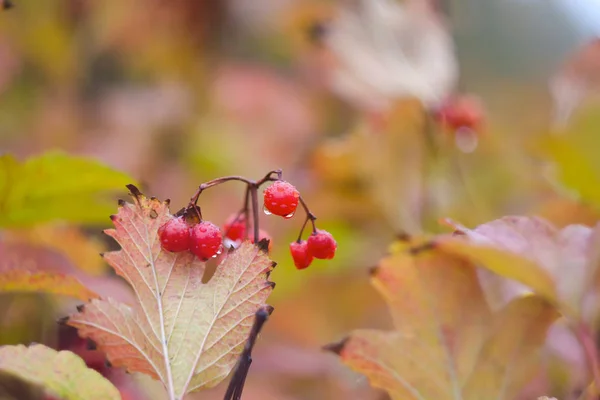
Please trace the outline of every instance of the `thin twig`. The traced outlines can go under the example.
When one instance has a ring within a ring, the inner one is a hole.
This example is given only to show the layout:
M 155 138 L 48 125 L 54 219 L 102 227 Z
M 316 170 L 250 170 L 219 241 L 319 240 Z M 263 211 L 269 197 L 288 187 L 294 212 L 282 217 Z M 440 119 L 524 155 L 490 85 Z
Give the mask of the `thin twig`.
M 243 351 L 239 359 L 223 400 L 240 400 L 248 372 L 252 362 L 252 358 L 251 354 L 259 334 L 264 324 L 268 319 L 273 309 L 268 306 L 262 306 L 255 314 L 255 320 Z
M 300 237 L 301 237 L 306 224 L 309 219 L 311 222 L 314 234 L 317 231 L 315 221 L 317 218 L 309 209 L 303 198 L 300 195 L 299 200 L 299 201 L 303 208 L 306 214 L 307 219 L 305 221 L 303 225 L 300 233 Z
M 254 239 L 254 243 L 258 244 L 259 238 L 259 225 L 258 220 L 259 216 L 258 203 L 258 185 L 254 184 L 249 186 L 249 188 L 251 199 L 253 217 Z
M 282 176 L 282 169 L 276 169 L 278 170 L 269 171 L 263 178 L 258 181 L 253 181 L 241 176 L 229 176 L 217 178 L 210 181 L 204 183 L 200 185 L 190 200 L 190 206 L 197 204 L 198 199 L 203 191 L 212 187 L 217 186 L 226 182 L 231 181 L 238 181 L 246 183 L 249 187 L 254 185 L 258 188 L 265 183 L 271 181 L 281 180 Z M 277 177 L 271 177 L 274 173 Z

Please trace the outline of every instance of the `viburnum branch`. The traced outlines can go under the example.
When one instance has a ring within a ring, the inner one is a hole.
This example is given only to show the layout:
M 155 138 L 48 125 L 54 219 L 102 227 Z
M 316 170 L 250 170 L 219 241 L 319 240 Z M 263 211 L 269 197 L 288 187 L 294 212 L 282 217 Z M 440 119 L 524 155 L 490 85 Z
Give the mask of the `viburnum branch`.
M 189 206 L 197 204 L 199 197 L 203 191 L 207 189 L 224 183 L 230 181 L 238 181 L 246 183 L 250 187 L 255 186 L 257 189 L 265 183 L 267 182 L 281 180 L 282 178 L 282 170 L 280 169 L 270 171 L 261 179 L 257 181 L 250 180 L 244 177 L 240 176 L 228 176 L 215 179 L 204 183 L 200 185 L 190 200 Z M 276 178 L 271 177 L 274 174 L 276 174 Z
M 273 310 L 272 308 L 263 306 L 255 314 L 255 320 L 243 351 L 236 366 L 225 395 L 224 400 L 240 400 L 248 372 L 252 362 L 252 358 L 251 354 L 258 336 Z
M 254 243 L 258 243 L 259 237 L 259 227 L 258 220 L 259 216 L 258 203 L 258 184 L 254 184 L 249 186 L 252 207 L 253 219 L 253 227 Z
M 258 187 L 267 182 L 277 181 L 278 180 L 282 180 L 282 175 L 283 173 L 281 169 L 276 169 L 278 170 L 273 170 L 268 172 L 263 178 L 256 182 L 257 186 Z M 275 178 L 271 177 L 274 173 L 277 177 Z
M 190 206 L 197 204 L 199 197 L 203 191 L 207 189 L 221 184 L 230 181 L 240 181 L 245 183 L 249 185 L 253 184 L 254 182 L 245 178 L 241 176 L 226 176 L 228 177 L 223 177 L 212 180 L 204 183 L 200 185 L 190 200 Z
M 203 221 L 198 209 L 196 209 L 200 222 L 187 218 L 190 214 L 190 210 L 196 207 L 201 193 L 207 189 L 231 181 L 245 182 L 246 188 L 243 208 L 227 220 L 224 235 L 225 239 L 237 241 L 250 239 L 250 228 L 252 227 L 252 242 L 258 244 L 263 231 L 259 227 L 259 212 L 258 189 L 267 182 L 275 182 L 264 191 L 263 206 L 266 214 L 273 214 L 288 219 L 293 218 L 300 204 L 306 215 L 296 241 L 290 244 L 290 250 L 295 266 L 299 269 L 307 268 L 314 258 L 329 259 L 334 257 L 337 244 L 329 232 L 322 230 L 318 230 L 315 222 L 317 218 L 310 210 L 304 199 L 293 185 L 283 179 L 283 172 L 280 168 L 268 172 L 260 179 L 255 181 L 238 175 L 221 177 L 201 184 L 191 198 L 188 206 L 177 213 L 177 217 L 186 216 L 184 223 L 192 224 L 193 228 L 188 236 L 185 226 L 178 222 L 174 222 L 169 227 L 170 234 L 161 239 L 165 246 L 176 249 L 179 244 L 185 249 L 188 245 L 198 257 L 205 261 L 219 254 L 222 248 L 223 236 L 219 228 L 209 221 Z M 301 240 L 309 220 L 313 230 L 306 242 Z M 242 225 L 240 219 L 244 214 L 245 220 Z M 250 206 L 252 210 L 252 218 L 250 218 Z M 269 236 L 265 233 L 265 239 Z
M 313 233 L 316 233 L 317 231 L 315 222 L 317 218 L 309 209 L 306 203 L 302 197 L 300 195 L 299 200 L 299 201 L 303 208 L 306 214 L 306 219 L 303 225 L 299 236 L 301 237 L 303 233 L 305 227 L 309 219 L 312 225 Z
M 249 185 L 246 189 L 244 201 L 244 206 L 242 212 L 244 216 L 245 220 L 244 237 L 245 239 L 248 235 L 250 230 L 249 205 L 250 199 L 250 189 Z M 238 217 L 239 219 L 239 214 Z
M 257 181 L 254 181 L 241 176 L 227 176 L 211 180 L 200 185 L 197 190 L 191 198 L 187 209 L 197 207 L 198 200 L 202 192 L 207 189 L 224 183 L 230 181 L 239 181 L 247 184 L 246 195 L 244 202 L 244 207 L 234 221 L 234 223 L 238 221 L 242 212 L 246 218 L 246 234 L 248 233 L 250 226 L 250 222 L 248 218 L 248 197 L 252 200 L 253 222 L 254 231 L 253 234 L 255 243 L 257 243 L 259 238 L 259 234 L 258 217 L 259 213 L 258 206 L 258 191 L 259 187 L 266 183 L 281 180 L 283 173 L 281 169 L 277 169 L 268 172 L 264 177 Z M 202 219 L 201 214 L 198 213 L 199 218 Z M 308 211 L 307 207 L 303 204 L 304 208 Z

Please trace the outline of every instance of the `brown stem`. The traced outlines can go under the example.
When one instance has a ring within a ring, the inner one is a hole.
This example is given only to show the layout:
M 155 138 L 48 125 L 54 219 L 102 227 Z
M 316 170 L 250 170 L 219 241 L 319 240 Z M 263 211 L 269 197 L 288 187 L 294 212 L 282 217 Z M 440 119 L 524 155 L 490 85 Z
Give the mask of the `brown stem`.
M 204 183 L 200 185 L 195 193 L 190 200 L 190 206 L 197 204 L 198 199 L 200 195 L 203 191 L 207 189 L 224 183 L 230 181 L 238 181 L 246 183 L 249 186 L 255 185 L 257 188 L 267 182 L 272 181 L 281 180 L 282 176 L 282 169 L 276 169 L 278 170 L 269 171 L 263 178 L 258 181 L 253 181 L 241 176 L 228 176 L 215 179 Z M 276 176 L 274 179 L 272 176 L 274 173 Z
M 255 314 L 255 320 L 243 351 L 239 359 L 223 400 L 240 400 L 250 366 L 252 362 L 252 358 L 251 354 L 257 338 L 265 323 L 273 310 L 270 306 L 262 306 Z
M 245 221 L 244 238 L 247 238 L 250 228 L 249 208 L 250 192 L 250 186 L 247 186 L 246 193 L 245 191 L 244 206 L 242 211 L 245 219 Z
M 253 217 L 254 239 L 254 243 L 258 245 L 259 237 L 259 227 L 258 220 L 259 216 L 258 203 L 258 184 L 254 184 L 249 186 L 252 208 Z
M 302 238 L 304 230 L 307 224 L 310 219 L 308 216 L 307 216 L 302 226 L 296 242 L 299 243 L 302 241 Z
M 300 237 L 301 237 L 304 229 L 308 220 L 310 220 L 312 225 L 313 232 L 311 233 L 315 234 L 317 230 L 316 227 L 315 221 L 317 218 L 309 209 L 304 200 L 300 195 L 299 200 L 299 201 L 303 208 L 307 216 L 300 233 Z

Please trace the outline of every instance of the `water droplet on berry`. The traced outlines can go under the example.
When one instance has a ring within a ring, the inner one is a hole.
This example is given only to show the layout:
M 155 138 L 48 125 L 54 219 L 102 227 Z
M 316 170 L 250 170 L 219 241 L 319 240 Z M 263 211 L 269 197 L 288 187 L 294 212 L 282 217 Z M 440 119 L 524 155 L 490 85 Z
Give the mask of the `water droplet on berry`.
M 289 219 L 293 217 L 295 214 L 295 212 L 291 212 L 293 213 L 290 213 L 284 216 L 285 219 Z
M 269 211 L 266 207 L 267 206 L 263 206 L 263 211 L 265 215 L 272 215 L 272 212 Z
M 216 252 L 212 257 L 213 258 L 215 258 L 223 252 L 223 247 L 224 246 L 220 245 Z
M 224 244 L 223 248 L 228 248 L 233 247 L 237 249 L 240 245 L 242 240 L 232 240 L 229 238 L 225 238 L 223 242 Z

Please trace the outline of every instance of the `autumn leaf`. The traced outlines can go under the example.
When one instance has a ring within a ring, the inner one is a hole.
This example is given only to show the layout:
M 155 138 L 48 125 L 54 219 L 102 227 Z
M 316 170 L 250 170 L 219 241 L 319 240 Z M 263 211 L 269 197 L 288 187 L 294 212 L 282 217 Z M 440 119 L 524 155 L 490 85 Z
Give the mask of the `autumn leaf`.
M 71 156 L 58 152 L 51 152 L 20 162 L 11 155 L 0 156 L 0 227 L 27 227 L 40 223 L 58 219 L 77 223 L 100 223 L 105 221 L 106 215 L 110 213 L 112 208 L 111 194 L 116 193 L 125 184 L 133 180 L 125 174 L 114 170 L 94 160 Z
M 10 244 L 0 243 L 0 292 L 35 292 L 68 296 L 80 299 L 84 301 L 100 297 L 93 290 L 84 285 L 78 277 L 70 273 L 67 265 L 61 263 L 62 259 L 55 254 L 45 249 L 16 243 Z
M 511 399 L 536 371 L 538 353 L 544 342 L 547 329 L 557 317 L 557 311 L 542 298 L 533 295 L 516 299 L 499 313 L 494 313 L 488 308 L 473 265 L 457 257 L 452 257 L 438 250 L 423 250 L 415 254 L 400 251 L 385 258 L 373 272 L 372 283 L 389 305 L 394 324 L 395 331 L 356 330 L 340 343 L 328 346 L 329 350 L 335 351 L 346 365 L 358 372 L 365 374 L 373 386 L 386 390 L 393 400 L 481 399 L 486 398 Z
M 86 236 L 79 228 L 65 224 L 47 224 L 43 225 L 37 225 L 32 228 L 8 230 L 3 232 L 3 241 L 6 243 L 21 243 L 25 242 L 34 245 L 48 248 L 62 255 L 75 267 L 80 270 L 96 276 L 102 275 L 106 270 L 106 265 L 101 258 L 99 254 L 105 251 L 105 247 L 95 238 Z
M 597 133 L 600 128 L 600 120 L 597 105 L 583 108 L 562 131 L 561 135 L 545 135 L 534 142 L 534 149 L 539 156 L 543 157 L 552 163 L 547 177 L 560 193 L 565 197 L 570 197 L 588 204 L 600 210 L 600 163 L 598 159 L 596 150 L 598 141 Z
M 575 109 L 589 96 L 600 89 L 599 81 L 600 83 L 600 38 L 593 38 L 587 42 L 568 57 L 557 73 L 552 78 L 549 83 L 550 90 L 554 103 L 554 109 L 553 122 L 557 128 L 564 128 Z
M 90 399 L 92 394 L 94 399 L 103 400 L 121 400 L 119 392 L 112 384 L 99 373 L 92 369 L 88 368 L 80 357 L 69 351 L 57 351 L 42 345 L 37 344 L 29 347 L 21 345 L 0 347 L 0 370 L 16 376 L 35 385 L 43 386 L 47 390 L 65 400 L 81 400 Z
M 264 246 L 245 242 L 236 250 L 227 253 L 207 284 L 202 282 L 205 265 L 189 252 L 173 253 L 162 250 L 157 235 L 157 229 L 171 217 L 168 202 L 146 197 L 130 185 L 135 203 L 120 202 L 118 213 L 111 217 L 116 228 L 104 231 L 121 245 L 121 250 L 104 254 L 104 258 L 134 289 L 138 303 L 131 306 L 109 299 L 95 300 L 80 308 L 80 312 L 69 317 L 68 324 L 78 329 L 80 336 L 92 339 L 107 356 L 112 365 L 125 368 L 131 372 L 142 372 L 162 381 L 171 399 L 180 399 L 188 392 L 214 386 L 223 380 L 233 368 L 251 329 L 256 311 L 262 306 L 275 285 L 267 279 L 274 265 L 267 255 Z
M 501 280 L 498 276 L 495 283 L 501 285 L 504 293 L 508 297 L 521 294 L 527 291 L 533 291 L 553 302 L 559 302 L 566 313 L 577 317 L 594 313 L 584 308 L 591 293 L 600 264 L 600 224 L 593 228 L 581 225 L 571 225 L 558 229 L 542 218 L 507 216 L 481 225 L 472 230 L 453 222 L 449 222 L 460 235 L 448 240 L 439 240 L 436 245 L 445 252 L 463 257 L 488 269 L 498 275 L 512 279 L 524 285 L 519 287 L 509 281 Z M 494 280 L 494 276 L 485 276 L 488 281 Z

